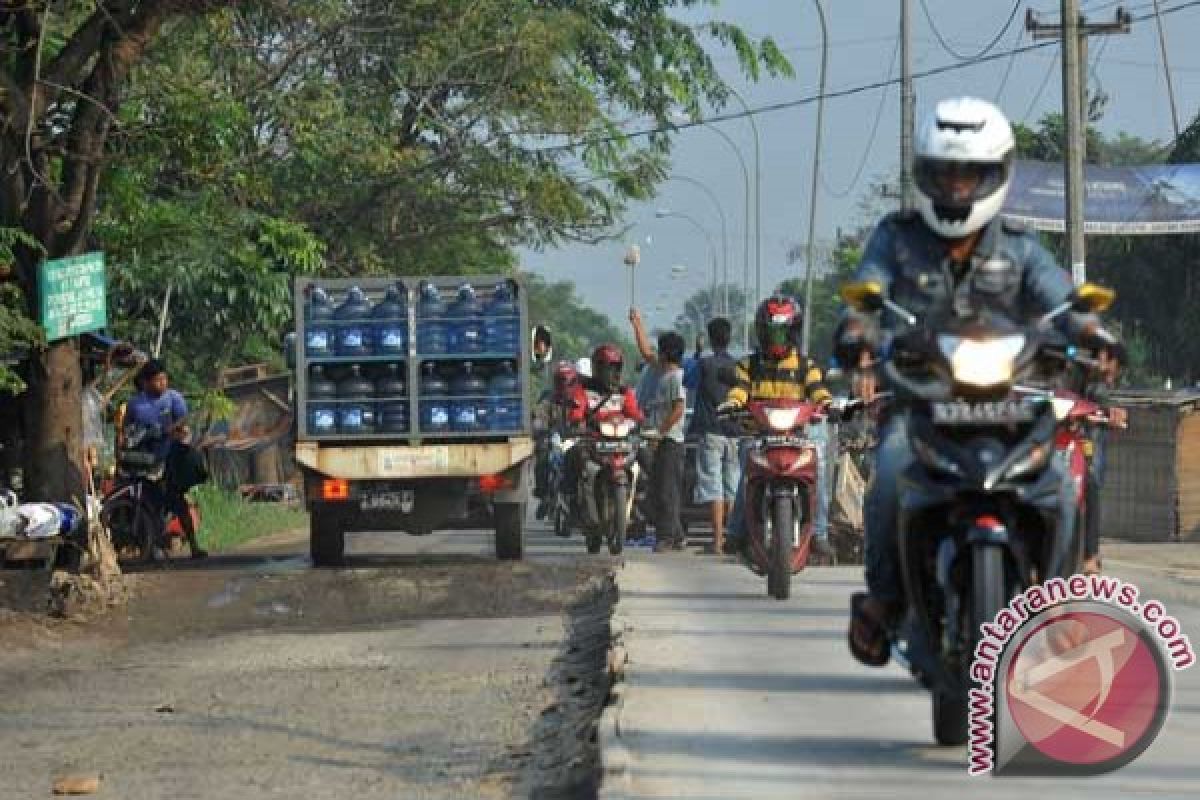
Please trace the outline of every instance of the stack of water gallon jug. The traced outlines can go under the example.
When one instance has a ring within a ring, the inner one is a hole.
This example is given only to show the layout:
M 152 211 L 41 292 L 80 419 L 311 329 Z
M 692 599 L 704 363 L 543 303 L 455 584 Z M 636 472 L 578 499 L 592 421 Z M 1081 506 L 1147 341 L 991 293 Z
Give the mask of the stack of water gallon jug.
M 520 322 L 515 283 L 504 280 L 478 290 L 468 282 L 445 287 L 428 280 L 413 284 L 412 293 L 404 282 L 378 288 L 350 286 L 336 299 L 329 295 L 337 290 L 310 286 L 305 304 L 304 354 L 307 367 L 305 425 L 308 436 L 372 436 L 417 433 L 425 436 L 517 433 L 523 428 L 522 385 L 517 366 L 521 349 Z M 415 298 L 415 363 L 410 373 L 409 304 Z M 411 429 L 409 384 L 416 378 L 419 413 L 415 430 Z

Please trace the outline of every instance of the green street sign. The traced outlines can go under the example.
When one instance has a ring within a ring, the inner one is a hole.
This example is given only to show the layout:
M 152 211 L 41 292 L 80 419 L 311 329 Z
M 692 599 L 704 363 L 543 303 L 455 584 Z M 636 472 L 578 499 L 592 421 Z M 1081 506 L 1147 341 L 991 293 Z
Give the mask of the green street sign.
M 107 324 L 105 262 L 103 253 L 97 252 L 74 257 L 43 262 L 39 269 L 40 303 L 41 320 L 48 342 L 105 328 Z

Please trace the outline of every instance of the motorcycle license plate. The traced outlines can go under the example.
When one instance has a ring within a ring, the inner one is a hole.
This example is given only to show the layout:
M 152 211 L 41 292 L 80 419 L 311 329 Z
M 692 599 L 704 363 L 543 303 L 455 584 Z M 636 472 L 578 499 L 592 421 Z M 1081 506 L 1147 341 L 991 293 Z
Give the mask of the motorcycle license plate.
M 413 490 L 382 490 L 378 491 L 368 491 L 360 497 L 360 510 L 365 512 L 370 511 L 396 511 L 407 513 L 412 511 L 415 499 L 415 494 Z
M 621 441 L 607 441 L 601 440 L 596 442 L 595 448 L 598 453 L 606 453 L 627 452 L 630 446 L 625 442 Z
M 1032 405 L 1024 401 L 1008 400 L 1004 401 L 978 402 L 953 401 L 932 403 L 933 422 L 938 425 L 985 425 L 1027 422 L 1034 419 L 1035 411 Z

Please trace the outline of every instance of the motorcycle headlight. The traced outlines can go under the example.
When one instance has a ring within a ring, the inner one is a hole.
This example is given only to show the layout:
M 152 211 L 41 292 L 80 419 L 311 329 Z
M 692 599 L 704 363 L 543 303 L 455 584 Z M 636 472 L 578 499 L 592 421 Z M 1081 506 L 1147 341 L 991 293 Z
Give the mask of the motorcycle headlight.
M 797 420 L 800 414 L 800 408 L 779 408 L 766 410 L 766 418 L 769 426 L 773 431 L 785 433 L 790 431 L 795 428 Z
M 974 340 L 944 334 L 937 337 L 939 349 L 951 364 L 952 375 L 956 383 L 984 388 L 996 386 L 1010 382 L 1014 375 L 1016 358 L 1025 347 L 1026 339 L 1023 335 L 1011 335 L 985 340 Z
M 603 436 L 610 438 L 625 438 L 632 432 L 634 424 L 631 420 L 622 419 L 604 422 L 600 423 L 600 431 Z

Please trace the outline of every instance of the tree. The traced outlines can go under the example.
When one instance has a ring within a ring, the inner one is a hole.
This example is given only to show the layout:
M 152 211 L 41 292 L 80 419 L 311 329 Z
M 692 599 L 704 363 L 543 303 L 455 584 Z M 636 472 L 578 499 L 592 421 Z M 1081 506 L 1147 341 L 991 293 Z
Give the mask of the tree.
M 512 269 L 514 247 L 610 236 L 627 200 L 646 197 L 665 174 L 670 138 L 664 134 L 632 140 L 619 132 L 625 120 L 642 119 L 666 127 L 673 112 L 723 104 L 727 90 L 703 44 L 708 39 L 733 48 L 745 73 L 790 74 L 790 67 L 770 38 L 756 42 L 725 23 L 685 24 L 675 14 L 701 0 L 661 0 L 616 4 L 602 0 L 267 0 L 237 3 L 214 0 L 26 0 L 0 3 L 5 49 L 0 65 L 4 127 L 0 142 L 2 225 L 28 235 L 13 248 L 22 316 L 34 318 L 38 261 L 98 247 L 112 248 L 114 306 L 126 331 L 146 342 L 161 310 L 157 299 L 172 285 L 172 340 L 188 341 L 173 350 L 195 376 L 231 359 L 270 351 L 286 322 L 288 278 L 304 270 L 333 274 L 463 272 Z M 75 342 L 64 339 L 39 352 L 30 371 L 28 396 L 29 486 L 35 496 L 61 498 L 78 494 L 81 472 L 79 363 Z M 0 314 L 0 338 L 20 334 L 19 319 Z
M 724 316 L 731 321 L 733 332 L 733 348 L 740 348 L 742 340 L 742 328 L 753 314 L 753 308 L 748 308 L 746 295 L 741 287 L 730 284 L 728 288 L 729 313 L 721 313 L 726 287 L 707 288 L 698 290 L 685 300 L 682 313 L 677 316 L 674 323 L 674 330 L 685 338 L 690 347 L 696 336 L 703 335 L 707 341 L 706 327 L 709 321 L 718 316 Z
M 3 226 L 20 229 L 34 242 L 19 241 L 14 249 L 16 280 L 30 318 L 36 318 L 37 268 L 42 258 L 75 255 L 86 249 L 108 154 L 106 149 L 131 72 L 171 20 L 205 13 L 222 4 L 213 0 L 113 0 L 102 2 L 0 2 L 0 28 L 5 46 L 0 62 L 0 108 L 4 114 L 0 138 L 0 192 Z M 82 497 L 81 386 L 78 346 L 67 338 L 51 344 L 32 358 L 28 377 L 30 396 L 25 403 L 30 492 L 36 497 L 57 498 Z

